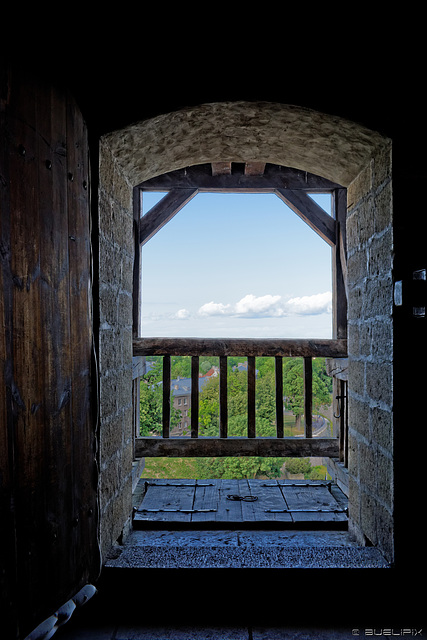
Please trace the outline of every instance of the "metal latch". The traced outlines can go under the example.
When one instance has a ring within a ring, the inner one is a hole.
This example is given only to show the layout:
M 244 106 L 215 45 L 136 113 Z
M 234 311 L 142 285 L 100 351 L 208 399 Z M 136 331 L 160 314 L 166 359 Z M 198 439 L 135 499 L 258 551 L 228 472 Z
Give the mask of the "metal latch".
M 226 496 L 227 500 L 236 501 L 254 502 L 255 501 L 259 499 L 257 498 L 259 497 L 250 495 L 244 496 L 229 494 Z

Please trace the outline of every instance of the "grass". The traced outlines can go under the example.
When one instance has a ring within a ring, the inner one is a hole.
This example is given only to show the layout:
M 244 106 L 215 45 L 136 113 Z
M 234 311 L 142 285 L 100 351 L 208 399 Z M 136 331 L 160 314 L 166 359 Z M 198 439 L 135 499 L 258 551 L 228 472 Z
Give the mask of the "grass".
M 195 458 L 172 458 L 161 457 L 157 458 L 145 458 L 145 467 L 141 475 L 142 478 L 155 479 L 198 479 L 200 474 L 198 472 Z

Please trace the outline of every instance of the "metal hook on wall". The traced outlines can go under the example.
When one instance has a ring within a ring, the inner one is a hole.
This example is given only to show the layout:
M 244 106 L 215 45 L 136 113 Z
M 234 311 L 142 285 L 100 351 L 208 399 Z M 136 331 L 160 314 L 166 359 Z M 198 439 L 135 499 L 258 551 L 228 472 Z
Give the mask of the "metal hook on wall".
M 347 396 L 344 394 L 340 395 L 337 395 L 336 398 L 337 402 L 338 400 L 337 406 L 338 404 L 338 414 L 335 414 L 335 411 L 333 415 L 335 419 L 341 418 L 342 406 L 342 401 L 344 401 L 345 400 Z

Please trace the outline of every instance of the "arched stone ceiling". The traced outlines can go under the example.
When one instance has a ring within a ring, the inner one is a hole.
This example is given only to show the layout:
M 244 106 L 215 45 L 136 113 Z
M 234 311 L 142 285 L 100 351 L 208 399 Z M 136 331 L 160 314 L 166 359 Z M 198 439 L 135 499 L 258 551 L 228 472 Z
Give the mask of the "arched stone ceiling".
M 356 123 L 341 118 L 302 107 L 277 103 L 257 102 L 220 102 L 204 104 L 134 123 L 124 128 L 105 135 L 102 139 L 108 146 L 130 182 L 134 186 L 147 179 L 183 167 L 210 162 L 230 161 L 234 162 L 257 161 L 292 167 L 322 176 L 346 187 L 367 164 L 376 149 L 391 142 L 380 134 Z

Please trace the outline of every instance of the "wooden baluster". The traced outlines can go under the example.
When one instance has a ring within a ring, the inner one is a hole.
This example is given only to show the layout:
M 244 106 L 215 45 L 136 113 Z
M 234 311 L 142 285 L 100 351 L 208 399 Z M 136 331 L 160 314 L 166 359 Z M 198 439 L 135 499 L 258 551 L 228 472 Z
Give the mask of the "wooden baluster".
M 255 402 L 256 380 L 255 356 L 248 356 L 247 360 L 248 364 L 248 438 L 256 438 L 256 407 Z
M 162 410 L 163 438 L 169 438 L 170 432 L 170 416 L 171 384 L 171 357 L 171 355 L 163 356 L 163 403 Z
M 198 438 L 199 418 L 199 356 L 193 356 L 191 360 L 191 438 Z
M 227 356 L 221 356 L 219 361 L 220 363 L 220 374 L 219 391 L 220 417 L 220 431 L 219 438 L 228 438 L 228 404 L 227 381 Z
M 304 357 L 304 403 L 305 425 L 305 438 L 312 438 L 312 357 Z
M 283 358 L 279 356 L 275 358 L 275 388 L 276 410 L 276 430 L 277 438 L 284 438 L 284 418 L 283 395 Z

